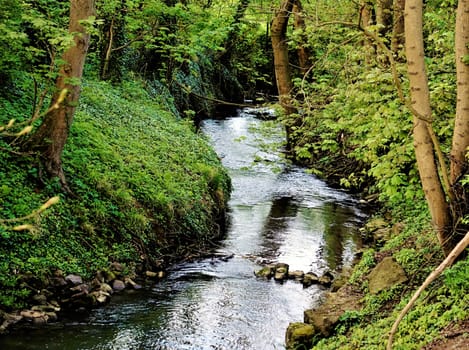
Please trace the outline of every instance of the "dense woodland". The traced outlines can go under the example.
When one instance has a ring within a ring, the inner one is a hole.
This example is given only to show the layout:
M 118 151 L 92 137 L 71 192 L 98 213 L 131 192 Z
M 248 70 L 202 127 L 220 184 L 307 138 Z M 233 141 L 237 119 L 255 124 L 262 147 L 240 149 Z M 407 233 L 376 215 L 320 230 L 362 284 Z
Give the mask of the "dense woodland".
M 278 119 L 286 128 L 285 156 L 333 184 L 359 193 L 392 223 L 403 222 L 406 229 L 364 253 L 349 282 L 366 291 L 365 275 L 383 255 L 392 255 L 412 278 L 408 286 L 399 286 L 378 295 L 366 296 L 364 310 L 345 315 L 334 339 L 319 341 L 318 348 L 383 349 L 384 339 L 398 313 L 425 278 L 465 236 L 469 221 L 467 204 L 469 127 L 469 0 L 336 0 L 229 1 L 207 0 L 76 0 L 66 1 L 0 0 L 0 267 L 0 308 L 9 311 L 27 306 L 33 284 L 39 284 L 57 269 L 89 276 L 113 261 L 121 261 L 131 270 L 145 269 L 201 250 L 220 234 L 230 182 L 208 142 L 194 132 L 198 120 L 249 102 L 277 103 Z M 396 335 L 395 344 L 403 349 L 417 349 L 438 337 L 443 326 L 467 320 L 468 260 L 464 257 L 438 280 Z M 177 246 L 175 255 L 167 248 Z

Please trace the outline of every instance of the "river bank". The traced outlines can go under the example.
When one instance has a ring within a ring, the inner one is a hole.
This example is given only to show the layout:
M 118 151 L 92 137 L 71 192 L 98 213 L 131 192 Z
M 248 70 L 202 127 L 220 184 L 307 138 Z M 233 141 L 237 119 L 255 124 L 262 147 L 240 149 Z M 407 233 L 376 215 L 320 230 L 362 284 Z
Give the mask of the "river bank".
M 301 317 L 303 309 L 314 306 L 326 289 L 317 283 L 306 288 L 294 280 L 276 281 L 257 278 L 253 273 L 268 261 L 287 262 L 293 270 L 303 270 L 321 276 L 328 270 L 335 275 L 341 270 L 351 265 L 356 250 L 361 244 L 359 229 L 366 215 L 360 210 L 358 201 L 344 192 L 329 188 L 324 182 L 285 161 L 278 146 L 283 140 L 282 128 L 274 121 L 262 121 L 247 112 L 220 120 L 203 121 L 202 130 L 212 141 L 232 179 L 234 190 L 229 205 L 227 235 L 216 250 L 215 257 L 173 266 L 165 278 L 146 284 L 138 291 L 116 293 L 106 308 L 93 311 L 81 322 L 66 326 L 64 330 L 39 330 L 28 333 L 28 350 L 46 344 L 50 348 L 74 348 L 86 343 L 86 348 L 106 348 L 113 344 L 128 344 L 121 346 L 170 349 L 186 347 L 197 349 L 234 346 L 239 349 L 284 349 L 283 331 L 290 321 Z M 13 337 L 2 340 L 11 348 L 25 347 L 24 343 L 19 344 Z M 50 334 L 51 340 L 45 341 L 44 334 Z M 66 327 L 75 329 L 72 337 Z M 88 331 L 94 334 L 93 340 L 89 340 Z
M 226 207 L 230 194 L 230 181 L 217 156 L 206 140 L 195 132 L 190 121 L 184 121 L 175 116 L 168 101 L 148 92 L 140 81 L 131 81 L 119 86 L 91 80 L 84 83 L 81 101 L 64 155 L 64 168 L 72 195 L 62 192 L 59 182 L 43 180 L 39 166 L 30 157 L 16 158 L 7 152 L 1 154 L 2 173 L 1 202 L 1 218 L 20 218 L 33 212 L 50 197 L 60 196 L 59 202 L 46 210 L 26 218 L 27 230 L 19 231 L 7 226 L 1 226 L 0 257 L 0 304 L 2 323 L 9 324 L 12 319 L 9 315 L 21 316 L 19 310 L 30 310 L 22 313 L 25 320 L 41 322 L 54 319 L 59 309 L 91 308 L 106 302 L 110 293 L 123 287 L 135 288 L 134 279 L 158 276 L 172 263 L 205 253 L 223 232 Z M 18 108 L 29 101 L 16 100 L 10 109 Z M 28 311 L 51 312 L 48 316 L 44 314 L 33 314 Z M 120 266 L 119 271 L 113 270 L 113 266 Z

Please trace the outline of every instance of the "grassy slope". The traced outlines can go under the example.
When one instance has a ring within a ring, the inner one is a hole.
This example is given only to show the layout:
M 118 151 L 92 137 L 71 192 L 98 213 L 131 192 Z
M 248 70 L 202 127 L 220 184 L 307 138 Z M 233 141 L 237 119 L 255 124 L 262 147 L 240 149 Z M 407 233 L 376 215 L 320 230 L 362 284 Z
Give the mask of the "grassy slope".
M 84 84 L 81 100 L 64 156 L 64 168 L 71 188 L 77 198 L 61 196 L 61 201 L 35 220 L 35 230 L 18 232 L 0 227 L 0 305 L 7 308 L 20 305 L 29 292 L 27 285 L 20 286 L 20 276 L 26 272 L 43 277 L 56 267 L 67 273 L 79 273 L 88 278 L 111 261 L 125 262 L 128 267 L 147 264 L 184 254 L 191 243 L 201 247 L 213 238 L 217 228 L 215 221 L 223 216 L 224 205 L 229 195 L 230 182 L 217 157 L 206 140 L 196 134 L 189 122 L 178 120 L 144 90 L 138 82 L 128 82 L 125 86 L 115 87 L 108 84 L 89 81 Z M 0 155 L 0 218 L 9 218 L 27 215 L 50 197 L 62 193 L 56 181 L 48 181 L 43 187 L 38 181 L 40 171 L 33 159 L 21 158 L 2 151 Z M 21 105 L 27 106 L 27 102 L 18 98 L 13 104 L 6 100 L 0 101 L 5 109 L 3 124 L 15 113 L 21 114 Z
M 343 317 L 336 336 L 321 341 L 313 348 L 318 350 L 335 349 L 384 349 L 387 343 L 388 335 L 393 323 L 410 298 L 427 276 L 443 259 L 437 240 L 429 226 L 430 221 L 425 206 L 405 210 L 402 218 L 406 228 L 399 234 L 395 234 L 381 249 L 370 249 L 365 252 L 359 264 L 355 266 L 350 282 L 365 292 L 363 311 L 347 313 Z M 466 258 L 455 265 L 431 284 L 401 323 L 398 332 L 394 337 L 393 348 L 402 350 L 419 349 L 440 336 L 443 328 L 452 323 L 457 323 L 468 319 L 469 309 L 469 297 L 467 293 L 469 286 L 467 278 L 469 271 L 469 259 Z M 376 295 L 368 294 L 368 283 L 366 277 L 371 270 L 384 256 L 393 256 L 395 260 L 403 266 L 410 280 L 404 284 L 381 292 Z

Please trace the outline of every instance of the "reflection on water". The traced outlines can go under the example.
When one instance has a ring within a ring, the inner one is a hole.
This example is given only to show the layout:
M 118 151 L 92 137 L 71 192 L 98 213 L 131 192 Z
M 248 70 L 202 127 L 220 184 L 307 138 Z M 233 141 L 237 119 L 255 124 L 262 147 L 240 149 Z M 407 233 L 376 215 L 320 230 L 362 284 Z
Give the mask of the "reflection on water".
M 234 190 L 230 204 L 230 223 L 226 238 L 219 249 L 220 253 L 233 254 L 233 258 L 227 261 L 212 259 L 176 266 L 165 280 L 142 292 L 126 293 L 114 298 L 108 307 L 95 311 L 85 321 L 34 331 L 28 331 L 0 338 L 0 349 L 211 349 L 284 349 L 284 331 L 289 322 L 303 320 L 303 309 L 312 307 L 320 300 L 323 290 L 317 286 L 304 289 L 301 284 L 291 281 L 280 283 L 256 279 L 252 272 L 260 267 L 253 261 L 261 259 L 288 263 L 291 269 L 299 269 L 320 274 L 327 270 L 338 271 L 352 262 L 353 254 L 359 243 L 357 228 L 364 216 L 357 208 L 357 203 L 346 193 L 328 188 L 325 184 L 301 169 L 287 164 L 277 151 L 269 149 L 269 144 L 274 145 L 283 139 L 280 127 L 271 126 L 245 113 L 225 120 L 208 120 L 203 123 L 202 130 L 209 137 L 232 177 Z M 256 130 L 268 136 L 259 141 L 260 135 Z

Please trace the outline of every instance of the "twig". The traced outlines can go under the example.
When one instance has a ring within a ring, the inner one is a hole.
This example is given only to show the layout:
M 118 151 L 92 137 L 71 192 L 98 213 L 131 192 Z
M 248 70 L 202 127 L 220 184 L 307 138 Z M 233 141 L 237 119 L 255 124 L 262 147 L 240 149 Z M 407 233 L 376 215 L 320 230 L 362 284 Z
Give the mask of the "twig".
M 465 236 L 448 255 L 444 261 L 429 275 L 425 281 L 414 294 L 411 299 L 404 308 L 399 315 L 393 325 L 390 332 L 386 349 L 388 350 L 392 350 L 393 337 L 397 331 L 399 325 L 402 320 L 415 303 L 420 295 L 445 269 L 453 264 L 455 260 L 465 249 L 469 244 L 469 232 L 467 232 Z

